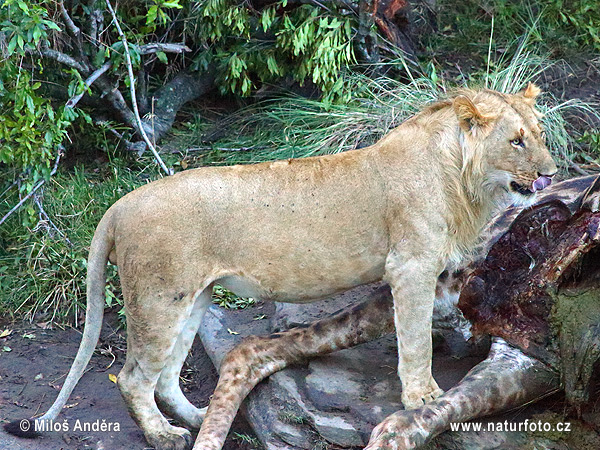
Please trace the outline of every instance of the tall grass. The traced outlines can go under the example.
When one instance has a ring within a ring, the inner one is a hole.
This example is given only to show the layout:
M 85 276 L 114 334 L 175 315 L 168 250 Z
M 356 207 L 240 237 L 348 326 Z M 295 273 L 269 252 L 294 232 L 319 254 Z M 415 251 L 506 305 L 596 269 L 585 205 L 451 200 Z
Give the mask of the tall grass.
M 526 87 L 530 81 L 536 81 L 555 64 L 545 56 L 527 50 L 529 40 L 526 36 L 519 41 L 510 59 L 495 61 L 483 72 L 476 74 L 461 84 L 454 85 L 439 77 L 437 73 L 426 68 L 412 68 L 400 60 L 395 63 L 406 73 L 406 82 L 384 77 L 372 79 L 359 74 L 349 75 L 346 85 L 354 98 L 350 103 L 328 106 L 319 101 L 295 96 L 261 103 L 244 109 L 215 125 L 225 136 L 214 142 L 207 142 L 205 134 L 197 134 L 191 146 L 216 149 L 225 163 L 247 163 L 334 153 L 366 146 L 374 142 L 429 103 L 444 97 L 452 89 L 464 87 L 486 87 L 506 93 L 514 93 Z M 550 93 L 544 93 L 539 101 L 538 107 L 544 115 L 543 122 L 546 130 L 548 146 L 559 162 L 564 173 L 572 163 L 573 157 L 579 149 L 579 132 L 564 119 L 571 114 L 588 121 L 600 121 L 600 114 L 596 105 L 577 100 L 560 101 Z
M 115 164 L 107 170 L 96 174 L 77 169 L 69 173 L 59 173 L 48 182 L 40 199 L 43 208 L 52 222 L 41 216 L 33 227 L 27 227 L 21 221 L 27 214 L 26 210 L 11 217 L 0 229 L 0 313 L 5 316 L 50 321 L 63 322 L 67 316 L 76 326 L 85 308 L 85 287 L 86 265 L 88 248 L 96 226 L 106 209 L 119 198 L 145 182 L 143 172 L 133 171 L 119 164 Z M 108 274 L 107 299 L 109 304 L 115 302 L 119 291 L 115 266 L 109 266 Z M 14 199 L 8 198 L 3 200 L 11 203 Z

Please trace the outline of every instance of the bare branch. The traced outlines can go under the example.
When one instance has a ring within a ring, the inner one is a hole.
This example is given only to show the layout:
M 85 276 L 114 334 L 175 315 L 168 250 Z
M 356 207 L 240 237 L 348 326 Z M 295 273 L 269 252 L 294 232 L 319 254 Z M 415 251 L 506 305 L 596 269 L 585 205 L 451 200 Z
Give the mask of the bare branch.
M 59 4 L 62 16 L 68 31 L 74 38 L 79 39 L 81 35 L 81 31 L 79 27 L 77 27 L 72 19 L 68 13 L 64 5 L 64 2 L 60 1 Z
M 43 179 L 38 182 L 28 194 L 24 197 L 6 214 L 0 220 L 0 226 L 31 197 L 40 188 L 45 184 L 46 180 L 47 179 Z M 58 153 L 52 170 L 49 177 L 51 177 L 56 173 L 58 166 L 59 162 L 64 151 L 64 147 L 60 144 L 58 148 Z
M 580 175 L 586 176 L 590 174 L 589 173 L 576 163 L 572 161 L 569 161 L 569 167 L 574 170 L 574 171 Z
M 83 43 L 81 30 L 75 23 L 64 6 L 64 2 L 61 0 L 59 4 L 60 11 L 68 33 L 72 38 L 75 42 L 76 49 L 80 59 L 84 61 L 86 66 L 90 69 L 90 65 L 85 51 L 83 47 Z
M 60 63 L 68 66 L 73 68 L 77 70 L 82 74 L 86 74 L 90 71 L 84 64 L 78 61 L 72 57 L 62 52 L 45 47 L 40 50 L 42 56 L 47 58 L 52 59 Z
M 85 94 L 86 92 L 93 83 L 112 66 L 112 62 L 107 62 L 102 66 L 96 70 L 87 78 L 85 82 L 83 91 L 79 94 L 74 96 L 68 100 L 66 104 L 66 108 L 73 108 Z
M 102 79 L 101 75 L 96 81 L 103 95 L 108 99 L 115 111 L 121 115 L 125 123 L 131 126 L 139 132 L 136 120 L 134 114 L 128 106 L 120 91 L 111 85 L 109 81 Z M 85 76 L 90 76 L 91 69 L 85 63 L 78 61 L 74 58 L 66 54 L 49 48 L 45 46 L 40 51 L 43 57 L 51 59 L 75 69 Z
M 364 0 L 360 2 L 359 17 L 359 23 L 356 42 L 356 49 L 360 60 L 369 64 L 377 64 L 380 59 L 377 42 L 377 35 L 372 32 L 372 29 L 374 25 L 374 17 L 372 0 Z
M 140 54 L 145 55 L 152 54 L 161 51 L 167 53 L 178 53 L 189 52 L 192 50 L 184 44 L 170 43 L 148 43 L 140 46 Z
M 134 114 L 141 134 L 144 140 L 154 155 L 155 158 L 163 170 L 168 175 L 172 175 L 174 172 L 172 168 L 167 168 L 153 144 L 148 137 L 145 131 L 138 109 L 135 88 L 135 79 L 127 40 L 121 28 L 115 12 L 111 5 L 110 0 L 106 0 L 106 3 L 113 18 L 115 25 L 123 43 L 125 52 L 130 84 L 131 97 Z
M 94 124 L 103 127 L 115 136 L 124 143 L 127 151 L 136 152 L 140 157 L 146 149 L 146 143 L 141 141 L 133 142 L 129 141 L 123 134 L 119 132 L 111 126 L 109 122 L 104 120 L 94 120 Z

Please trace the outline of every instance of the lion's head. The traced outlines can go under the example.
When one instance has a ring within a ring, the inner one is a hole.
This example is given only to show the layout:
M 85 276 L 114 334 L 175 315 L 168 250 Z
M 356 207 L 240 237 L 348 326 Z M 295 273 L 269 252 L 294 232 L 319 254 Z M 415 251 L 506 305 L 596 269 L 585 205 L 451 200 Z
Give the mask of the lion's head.
M 463 149 L 463 165 L 470 165 L 470 172 L 474 171 L 485 176 L 485 188 L 493 190 L 499 189 L 507 191 L 515 204 L 531 204 L 534 200 L 536 192 L 550 185 L 552 178 L 557 173 L 557 168 L 544 142 L 544 131 L 539 121 L 541 114 L 535 107 L 535 99 L 541 93 L 538 87 L 530 83 L 526 89 L 514 95 L 503 94 L 489 90 L 482 90 L 465 95 L 459 94 L 453 100 L 453 107 L 458 117 L 461 130 L 461 142 Z

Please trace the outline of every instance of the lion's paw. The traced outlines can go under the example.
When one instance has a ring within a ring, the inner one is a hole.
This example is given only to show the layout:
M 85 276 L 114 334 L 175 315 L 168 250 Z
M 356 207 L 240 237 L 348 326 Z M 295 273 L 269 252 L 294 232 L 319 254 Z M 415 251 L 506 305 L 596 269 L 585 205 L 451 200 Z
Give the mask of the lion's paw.
M 190 432 L 186 429 L 178 427 L 170 427 L 168 431 L 164 431 L 159 433 L 155 433 L 146 436 L 148 443 L 157 450 L 188 450 L 192 448 L 193 440 Z
M 408 389 L 402 392 L 402 402 L 405 410 L 409 410 L 418 408 L 444 394 L 444 391 L 438 387 L 437 383 L 432 379 L 425 387 L 418 389 Z
M 414 419 L 414 414 L 409 411 L 401 411 L 387 417 L 385 420 L 375 427 L 371 434 L 370 440 L 365 450 L 408 450 L 415 449 L 422 445 L 426 442 L 428 436 L 426 432 L 418 426 Z

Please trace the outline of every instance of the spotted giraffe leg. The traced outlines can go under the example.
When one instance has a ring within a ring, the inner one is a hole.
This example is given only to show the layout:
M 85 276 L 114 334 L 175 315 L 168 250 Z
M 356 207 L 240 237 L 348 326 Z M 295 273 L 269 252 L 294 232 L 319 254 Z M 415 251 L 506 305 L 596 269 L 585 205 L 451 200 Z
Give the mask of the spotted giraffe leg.
M 540 361 L 529 357 L 499 338 L 495 338 L 488 358 L 476 366 L 461 380 L 459 384 L 431 402 L 417 409 L 406 411 L 399 411 L 389 416 L 373 430 L 369 443 L 365 450 L 406 450 L 419 448 L 450 427 L 450 423 L 456 423 L 491 414 L 522 405 L 527 402 L 557 391 L 560 385 L 559 375 Z
M 297 363 L 312 357 L 355 346 L 378 338 L 394 331 L 393 306 L 391 294 L 387 286 L 379 290 L 367 301 L 352 308 L 343 310 L 332 316 L 318 321 L 305 328 L 298 328 L 264 337 L 251 336 L 245 339 L 227 354 L 220 368 L 220 377 L 194 446 L 194 450 L 217 450 L 221 449 L 234 418 L 244 398 L 264 378 L 292 364 Z

